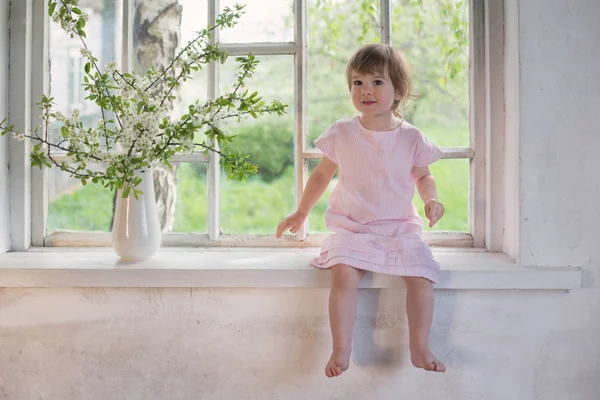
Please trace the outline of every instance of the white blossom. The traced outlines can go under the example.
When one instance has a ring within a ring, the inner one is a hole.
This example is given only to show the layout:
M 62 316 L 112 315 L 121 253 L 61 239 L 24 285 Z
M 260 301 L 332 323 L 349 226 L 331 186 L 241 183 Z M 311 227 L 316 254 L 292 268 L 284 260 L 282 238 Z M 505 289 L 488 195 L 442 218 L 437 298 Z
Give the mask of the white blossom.
M 105 68 L 105 72 L 110 75 L 114 74 L 117 70 L 117 65 L 116 61 L 113 60 L 107 64 Z
M 92 54 L 86 47 L 80 49 L 81 54 L 86 58 L 90 59 L 92 58 Z

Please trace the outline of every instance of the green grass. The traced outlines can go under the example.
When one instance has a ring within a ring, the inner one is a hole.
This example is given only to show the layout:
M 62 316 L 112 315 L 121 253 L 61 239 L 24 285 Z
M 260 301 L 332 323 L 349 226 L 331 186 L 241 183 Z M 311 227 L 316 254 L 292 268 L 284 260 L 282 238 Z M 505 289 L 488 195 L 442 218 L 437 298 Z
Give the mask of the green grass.
M 288 168 L 282 176 L 268 183 L 257 177 L 241 182 L 224 179 L 221 182 L 221 225 L 223 233 L 240 234 L 273 234 L 278 222 L 294 208 L 294 184 L 292 168 Z M 49 209 L 48 232 L 60 229 L 108 231 L 112 214 L 112 193 L 97 185 L 88 185 L 70 194 L 64 195 L 51 202 Z M 432 230 L 468 231 L 468 214 L 469 160 L 442 160 L 431 166 L 431 170 L 437 182 L 440 199 L 445 205 L 446 215 Z M 205 166 L 182 164 L 179 169 L 178 177 L 176 213 L 174 228 L 174 232 L 207 232 L 208 201 Z M 326 232 L 324 216 L 330 191 L 329 189 L 312 210 L 309 220 L 310 232 Z M 463 134 L 455 130 L 439 127 L 420 128 L 433 142 L 441 146 L 452 141 L 453 135 Z M 415 204 L 423 218 L 423 205 L 415 194 Z M 429 230 L 425 222 L 425 230 Z

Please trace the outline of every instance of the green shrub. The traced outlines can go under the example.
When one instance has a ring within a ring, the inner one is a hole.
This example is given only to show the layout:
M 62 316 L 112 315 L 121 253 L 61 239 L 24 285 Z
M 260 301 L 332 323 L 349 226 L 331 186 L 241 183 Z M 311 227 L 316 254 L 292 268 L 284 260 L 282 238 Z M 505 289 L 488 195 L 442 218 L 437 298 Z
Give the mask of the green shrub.
M 287 167 L 293 166 L 294 162 L 293 142 L 294 136 L 293 122 L 289 120 L 284 120 L 280 119 L 276 120 L 266 118 L 259 123 L 246 124 L 232 131 L 235 132 L 236 138 L 230 147 L 250 156 L 250 161 L 258 166 L 258 175 L 266 182 L 270 182 L 282 175 Z

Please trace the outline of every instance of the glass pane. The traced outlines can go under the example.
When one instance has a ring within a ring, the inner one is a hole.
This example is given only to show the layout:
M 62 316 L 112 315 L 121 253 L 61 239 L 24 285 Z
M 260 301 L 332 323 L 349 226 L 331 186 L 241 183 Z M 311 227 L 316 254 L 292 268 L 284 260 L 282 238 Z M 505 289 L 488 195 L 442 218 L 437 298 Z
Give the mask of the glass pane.
M 196 32 L 197 32 L 207 27 L 208 19 L 208 4 L 207 0 L 179 0 L 178 2 L 182 8 L 181 15 L 181 23 L 180 27 L 181 37 L 181 44 L 180 48 L 182 48 L 190 41 L 196 39 Z M 167 6 L 171 4 L 170 2 L 166 2 Z
M 424 212 L 423 204 L 415 190 L 414 203 L 419 213 L 424 220 L 424 230 L 441 231 L 456 231 L 469 232 L 469 167 L 470 161 L 467 159 L 443 159 L 430 166 L 430 170 L 436 181 L 440 201 L 444 204 L 445 214 L 441 220 L 432 228 L 429 228 Z
M 48 234 L 58 230 L 109 231 L 113 214 L 112 207 L 114 194 L 100 185 L 89 184 L 83 187 L 77 179 L 70 178 L 68 174 L 57 169 L 51 169 L 48 174 L 52 176 L 49 187 L 49 197 Z M 206 233 L 208 213 L 206 176 L 207 172 L 207 164 L 187 163 L 180 163 L 177 169 L 177 177 L 175 217 L 173 232 Z
M 314 206 L 309 216 L 309 233 L 317 233 L 332 232 L 325 226 L 325 213 L 328 207 L 329 198 L 337 183 L 337 171 L 336 174 L 330 183 L 322 196 Z M 314 169 L 320 160 L 311 159 L 308 160 L 309 176 L 311 175 Z
M 221 225 L 223 234 L 274 234 L 278 223 L 284 216 L 293 211 L 294 199 L 294 155 L 293 146 L 294 128 L 292 107 L 284 117 L 264 115 L 256 119 L 249 118 L 240 123 L 232 122 L 225 127 L 230 133 L 238 136 L 232 144 L 232 148 L 250 155 L 250 160 L 258 166 L 258 174 L 245 181 L 229 180 L 225 171 L 222 172 L 221 191 Z M 267 103 L 276 99 L 291 106 L 293 99 L 294 65 L 292 56 L 267 56 L 258 58 L 259 62 L 255 75 L 245 84 L 249 92 L 257 91 Z M 232 56 L 222 67 L 220 74 L 220 86 L 222 95 L 228 92 L 234 85 L 237 67 Z
M 82 41 L 77 37 L 72 38 L 60 28 L 60 24 L 50 22 L 50 28 L 49 54 L 51 67 L 50 76 L 50 94 L 54 99 L 55 105 L 54 110 L 69 116 L 74 109 L 79 109 L 84 128 L 94 126 L 101 117 L 101 112 L 98 106 L 93 102 L 85 99 L 87 95 L 82 88 L 86 60 L 81 55 Z M 91 0 L 81 0 L 78 7 L 90 16 L 85 28 L 87 36 L 85 42 L 91 52 L 98 60 L 98 66 L 102 71 L 106 64 L 114 60 L 120 63 L 121 53 L 121 41 L 122 35 L 121 16 L 122 4 L 121 0 L 106 0 L 99 2 Z M 50 127 L 50 140 L 56 144 L 61 138 L 57 123 L 53 122 Z
M 220 0 L 220 8 L 221 12 L 226 7 L 233 9 L 235 4 L 245 4 L 244 13 L 233 28 L 226 28 L 220 31 L 219 36 L 220 42 L 227 43 L 278 42 L 292 42 L 294 38 L 293 0 L 249 0 L 242 2 L 235 0 Z
M 112 217 L 112 203 L 113 193 L 99 185 L 89 185 L 83 188 L 80 182 L 55 167 L 48 171 L 47 187 L 49 198 L 48 233 L 61 229 L 108 231 Z M 80 51 L 82 44 L 80 38 L 71 38 L 61 29 L 59 24 L 52 22 L 49 27 L 50 31 L 49 54 L 51 65 L 50 77 L 51 81 L 50 93 L 55 103 L 55 110 L 69 116 L 74 109 L 79 109 L 84 128 L 94 126 L 101 117 L 101 112 L 95 103 L 85 99 L 86 95 L 82 87 L 85 63 Z M 98 60 L 98 66 L 102 70 L 105 65 L 113 60 L 120 64 L 122 31 L 121 20 L 122 0 L 107 0 L 100 2 L 89 0 L 80 0 L 79 7 L 90 16 L 85 28 L 87 36 L 85 40 L 90 51 Z M 53 122 L 50 127 L 50 140 L 57 144 L 61 138 L 57 122 Z
M 175 232 L 198 233 L 204 233 L 208 232 L 208 202 L 207 179 L 207 172 L 208 164 L 204 163 L 183 163 L 179 165 L 177 175 L 177 193 L 175 219 L 173 230 Z
M 113 202 L 114 192 L 109 190 L 98 184 L 90 184 L 83 186 L 79 180 L 70 177 L 68 173 L 53 168 L 48 171 L 49 208 L 48 212 L 47 235 L 59 230 L 103 231 L 109 232 L 113 214 Z
M 179 0 L 179 3 L 182 7 L 180 31 L 181 35 L 179 45 L 179 49 L 183 49 L 191 41 L 197 38 L 196 32 L 207 27 L 207 0 Z M 192 80 L 185 81 L 179 91 L 180 101 L 180 108 L 182 113 L 186 113 L 188 106 L 197 100 L 201 102 L 206 101 L 208 92 L 208 81 L 207 68 L 198 71 L 192 72 Z
M 345 74 L 346 64 L 350 57 L 361 45 L 380 42 L 379 0 L 360 1 L 344 0 L 329 2 L 317 0 L 308 0 L 308 67 L 307 71 L 308 111 L 308 146 L 312 148 L 312 142 L 329 126 L 338 119 L 357 114 L 351 102 L 347 80 Z
M 469 77 L 468 73 L 469 53 L 468 30 L 468 1 L 436 2 L 422 2 L 422 8 L 415 2 L 407 2 L 400 0 L 392 0 L 392 43 L 405 53 L 413 69 L 413 90 L 420 97 L 403 112 L 405 118 L 425 132 L 443 132 L 437 145 L 447 147 L 470 147 L 469 125 Z

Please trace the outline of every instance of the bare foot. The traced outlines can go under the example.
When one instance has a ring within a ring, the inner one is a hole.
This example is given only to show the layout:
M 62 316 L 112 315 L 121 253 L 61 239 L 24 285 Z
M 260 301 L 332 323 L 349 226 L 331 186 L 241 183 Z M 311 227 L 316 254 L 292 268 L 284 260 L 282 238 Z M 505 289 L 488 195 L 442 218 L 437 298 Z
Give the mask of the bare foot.
M 349 349 L 334 349 L 330 359 L 326 365 L 325 369 L 325 373 L 327 377 L 336 377 L 342 374 L 342 372 L 348 369 L 349 365 L 351 350 Z
M 411 361 L 414 366 L 429 371 L 441 372 L 445 372 L 446 368 L 444 364 L 438 360 L 432 352 L 427 348 L 421 349 L 411 350 Z

